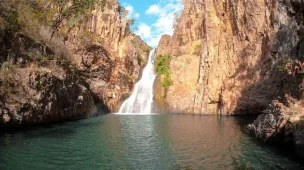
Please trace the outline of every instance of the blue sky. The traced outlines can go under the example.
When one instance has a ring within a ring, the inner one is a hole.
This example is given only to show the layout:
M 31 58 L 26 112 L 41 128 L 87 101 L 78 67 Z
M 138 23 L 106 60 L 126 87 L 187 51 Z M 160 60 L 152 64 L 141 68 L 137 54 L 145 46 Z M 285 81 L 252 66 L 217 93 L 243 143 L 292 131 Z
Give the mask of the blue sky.
M 183 8 L 181 0 L 119 0 L 120 4 L 124 6 L 129 12 L 129 18 L 133 18 L 136 19 L 136 23 L 134 24 L 133 28 L 138 28 L 134 31 L 139 36 L 152 47 L 156 47 L 162 34 L 167 34 L 172 35 L 174 30 L 173 29 L 173 22 L 175 13 L 180 13 Z

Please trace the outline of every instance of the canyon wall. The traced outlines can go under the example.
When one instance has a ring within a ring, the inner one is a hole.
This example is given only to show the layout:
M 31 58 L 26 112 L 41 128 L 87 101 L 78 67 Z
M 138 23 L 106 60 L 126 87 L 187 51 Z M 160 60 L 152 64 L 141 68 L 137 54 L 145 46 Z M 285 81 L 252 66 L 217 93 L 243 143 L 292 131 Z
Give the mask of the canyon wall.
M 130 94 L 133 87 L 140 75 L 141 70 L 144 66 L 151 48 L 137 36 L 130 32 L 130 20 L 121 14 L 121 7 L 117 0 L 107 0 L 104 9 L 93 9 L 82 23 L 71 28 L 67 22 L 63 22 L 54 35 L 50 26 L 42 24 L 39 17 L 45 13 L 35 11 L 35 0 L 31 7 L 27 1 L 4 1 L 0 0 L 0 63 L 1 67 L 0 78 L 0 129 L 28 125 L 45 124 L 84 118 L 97 114 L 117 111 L 121 103 Z
M 300 100 L 302 96 L 302 88 L 298 88 L 302 82 L 301 75 L 290 76 L 285 69 L 287 61 L 303 60 L 303 2 L 295 0 L 291 1 L 273 0 L 239 1 L 233 0 L 184 0 L 184 9 L 181 15 L 177 20 L 177 25 L 173 36 L 164 35 L 161 39 L 157 51 L 157 55 L 164 54 L 169 54 L 173 56 L 170 65 L 170 72 L 173 83 L 165 92 L 159 90 L 155 93 L 160 93 L 164 99 L 170 112 L 179 112 L 195 114 L 235 114 L 260 113 L 274 100 L 286 101 L 288 97 Z
M 231 0 L 183 0 L 184 9 L 177 21 L 174 36 L 163 35 L 161 39 L 157 51 L 157 55 L 163 55 L 167 54 L 172 56 L 170 64 L 170 76 L 173 83 L 169 88 L 161 87 L 162 77 L 159 76 L 155 86 L 156 102 L 164 112 L 179 113 L 232 115 L 241 114 L 262 114 L 252 123 L 245 128 L 250 134 L 262 142 L 277 143 L 293 147 L 299 156 L 304 156 L 304 137 L 303 132 L 304 118 L 303 105 L 304 91 L 303 77 L 304 45 L 303 41 L 304 29 L 303 25 L 304 17 L 304 2 L 300 0 L 249 0 L 245 1 Z

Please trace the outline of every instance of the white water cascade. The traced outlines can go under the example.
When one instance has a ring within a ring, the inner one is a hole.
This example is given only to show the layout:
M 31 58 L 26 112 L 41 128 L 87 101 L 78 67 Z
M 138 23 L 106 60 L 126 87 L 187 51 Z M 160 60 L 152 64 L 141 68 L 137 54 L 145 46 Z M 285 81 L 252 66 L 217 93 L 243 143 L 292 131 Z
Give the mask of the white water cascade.
M 155 49 L 154 49 L 150 52 L 147 64 L 143 70 L 141 79 L 137 82 L 133 90 L 131 95 L 122 105 L 119 111 L 119 114 L 128 113 L 132 113 L 147 114 L 151 113 L 151 107 L 153 100 L 153 84 L 156 76 L 154 71 L 154 67 Z

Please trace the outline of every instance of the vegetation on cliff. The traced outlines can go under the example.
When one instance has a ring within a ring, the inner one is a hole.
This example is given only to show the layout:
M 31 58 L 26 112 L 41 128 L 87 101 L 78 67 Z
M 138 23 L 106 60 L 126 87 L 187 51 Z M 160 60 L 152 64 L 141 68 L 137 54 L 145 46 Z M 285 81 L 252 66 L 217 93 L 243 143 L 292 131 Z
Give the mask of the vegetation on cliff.
M 13 0 L 8 2 L 3 2 L 1 6 L 2 9 L 1 16 L 7 24 L 13 31 L 17 31 L 19 29 L 26 29 L 30 31 L 38 31 L 38 27 L 44 26 L 49 27 L 52 31 L 52 38 L 56 32 L 65 36 L 73 28 L 83 23 L 90 15 L 92 10 L 99 9 L 103 9 L 106 4 L 106 0 L 90 0 L 86 1 L 78 0 L 65 1 L 59 0 L 35 0 L 31 1 L 21 0 Z
M 170 77 L 170 69 L 171 55 L 159 55 L 155 60 L 155 68 L 156 72 L 160 77 L 161 75 L 161 85 L 167 89 L 168 88 L 172 85 L 173 82 L 172 81 Z
M 102 9 L 102 11 L 106 4 L 106 0 L 86 0 L 88 1 L 78 0 L 67 1 L 57 0 L 35 0 L 33 4 L 36 5 L 33 9 L 33 15 L 36 16 L 40 23 L 44 23 L 46 25 L 50 25 L 53 30 L 53 35 L 63 23 L 64 22 L 66 22 L 68 29 L 69 30 L 85 20 L 91 12 L 93 10 L 97 8 L 101 8 Z

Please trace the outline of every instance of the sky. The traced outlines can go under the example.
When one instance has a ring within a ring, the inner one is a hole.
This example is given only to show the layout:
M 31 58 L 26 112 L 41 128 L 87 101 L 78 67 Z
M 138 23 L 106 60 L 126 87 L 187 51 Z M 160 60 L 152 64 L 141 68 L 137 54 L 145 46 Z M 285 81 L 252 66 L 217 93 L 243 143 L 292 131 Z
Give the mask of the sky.
M 180 13 L 182 11 L 183 7 L 181 0 L 119 0 L 120 4 L 125 7 L 125 9 L 129 11 L 129 18 L 134 18 L 136 21 L 132 28 L 135 34 L 139 35 L 146 43 L 152 47 L 156 48 L 161 37 L 161 35 L 166 34 L 173 35 L 174 30 L 173 25 L 174 17 L 176 13 Z

